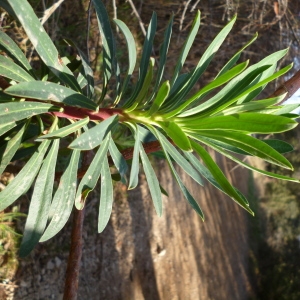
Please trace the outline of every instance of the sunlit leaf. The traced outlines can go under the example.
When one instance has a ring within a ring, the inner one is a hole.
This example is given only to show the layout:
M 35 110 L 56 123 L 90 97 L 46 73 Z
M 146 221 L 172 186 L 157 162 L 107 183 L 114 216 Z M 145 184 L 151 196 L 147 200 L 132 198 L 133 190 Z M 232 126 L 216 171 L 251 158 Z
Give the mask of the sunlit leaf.
M 77 172 L 79 164 L 80 152 L 79 150 L 74 150 L 71 155 L 69 161 L 63 174 L 61 177 L 59 185 L 54 195 L 49 211 L 49 216 L 51 220 L 41 238 L 40 237 L 40 242 L 43 242 L 51 238 L 57 234 L 64 226 L 67 222 L 71 214 L 74 203 L 77 184 Z
M 97 105 L 91 100 L 85 96 L 71 89 L 51 82 L 39 81 L 33 82 L 23 82 L 12 86 L 6 89 L 5 92 L 7 94 L 19 97 L 30 98 L 42 100 L 46 100 L 61 103 L 67 105 L 85 108 L 93 110 L 97 110 Z
M 32 250 L 39 241 L 43 233 L 47 223 L 48 215 L 51 202 L 56 162 L 59 145 L 59 140 L 55 140 L 52 145 L 44 161 L 36 180 L 33 192 L 30 203 L 28 215 L 26 221 L 23 238 L 21 244 L 19 253 L 21 257 L 27 256 Z
M 69 148 L 75 149 L 86 150 L 90 150 L 100 145 L 105 136 L 111 131 L 113 127 L 117 125 L 118 121 L 118 115 L 114 115 L 98 124 L 82 134 L 69 145 Z
M 0 115 L 1 123 L 3 124 L 7 123 L 11 123 L 11 125 L 3 125 L 6 126 L 11 126 L 16 123 L 12 123 L 35 115 L 41 114 L 52 111 L 58 111 L 62 109 L 54 106 L 50 104 L 41 103 L 37 102 L 26 101 L 24 102 L 18 102 L 4 103 L 0 104 Z
M 14 179 L 0 194 L 0 211 L 6 208 L 16 200 L 22 195 L 27 192 L 34 180 L 39 170 L 43 160 L 45 154 L 50 143 L 50 141 L 44 141 L 37 150 L 31 157 L 28 161 L 26 165 L 25 165 Z

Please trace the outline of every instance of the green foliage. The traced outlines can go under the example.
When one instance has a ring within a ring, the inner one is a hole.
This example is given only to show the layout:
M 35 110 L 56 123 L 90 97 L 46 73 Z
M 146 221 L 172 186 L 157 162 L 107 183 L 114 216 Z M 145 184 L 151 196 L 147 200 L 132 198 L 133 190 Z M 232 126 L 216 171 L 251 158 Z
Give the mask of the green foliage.
M 35 180 L 33 192 L 20 253 L 25 257 L 38 242 L 47 240 L 54 236 L 67 222 L 74 204 L 77 209 L 83 209 L 88 195 L 100 180 L 101 193 L 100 197 L 98 231 L 103 231 L 111 215 L 113 199 L 113 178 L 125 183 L 129 175 L 128 189 L 136 188 L 142 163 L 157 214 L 162 215 L 162 189 L 148 157 L 154 143 L 161 148 L 174 176 L 187 200 L 203 220 L 204 215 L 199 205 L 181 180 L 174 166 L 175 162 L 201 186 L 205 179 L 229 196 L 247 211 L 252 213 L 247 200 L 237 189 L 233 187 L 205 148 L 211 148 L 246 167 L 272 177 L 293 181 L 299 180 L 258 169 L 243 162 L 239 155 L 252 155 L 284 168 L 292 169 L 292 164 L 281 154 L 291 150 L 291 146 L 280 140 L 261 140 L 251 135 L 256 133 L 269 134 L 292 130 L 297 124 L 291 112 L 295 106 L 284 107 L 277 105 L 284 97 L 258 100 L 256 98 L 268 83 L 290 70 L 290 65 L 276 72 L 277 62 L 286 54 L 287 50 L 278 51 L 250 67 L 248 61 L 236 64 L 243 50 L 255 40 L 256 36 L 231 58 L 211 83 L 194 93 L 192 91 L 234 25 L 236 16 L 225 26 L 206 49 L 195 68 L 188 73 L 181 72 L 200 25 L 200 11 L 196 15 L 191 30 L 181 51 L 171 80 L 162 81 L 172 30 L 173 16 L 168 24 L 160 50 L 160 56 L 157 71 L 155 67 L 155 60 L 151 57 L 157 22 L 156 13 L 152 14 L 141 56 L 138 79 L 132 79 L 137 57 L 133 36 L 126 25 L 121 20 L 114 20 L 127 41 L 128 67 L 124 75 L 119 73 L 121 69 L 116 54 L 115 37 L 105 8 L 101 0 L 91 0 L 96 12 L 103 45 L 103 78 L 102 95 L 95 99 L 93 73 L 87 57 L 77 48 L 81 60 L 80 66 L 60 57 L 57 50 L 26 0 L 6 0 L 3 7 L 14 13 L 23 27 L 45 67 L 46 71 L 33 69 L 17 46 L 5 33 L 1 32 L 0 47 L 7 55 L 0 57 L 1 74 L 10 85 L 0 93 L 0 106 L 1 172 L 16 156 L 20 158 L 26 144 L 33 142 L 32 153 L 25 158 L 26 163 L 14 180 L 0 194 L 0 210 L 5 209 L 27 191 Z M 63 174 L 55 177 L 61 157 L 66 161 Z M 109 91 L 112 96 L 112 102 L 104 107 L 104 99 Z M 124 157 L 126 145 L 133 145 L 130 157 Z M 57 190 L 53 192 L 53 183 L 60 178 Z M 133 90 L 129 88 L 129 83 L 134 86 Z M 115 176 L 113 169 L 121 176 Z

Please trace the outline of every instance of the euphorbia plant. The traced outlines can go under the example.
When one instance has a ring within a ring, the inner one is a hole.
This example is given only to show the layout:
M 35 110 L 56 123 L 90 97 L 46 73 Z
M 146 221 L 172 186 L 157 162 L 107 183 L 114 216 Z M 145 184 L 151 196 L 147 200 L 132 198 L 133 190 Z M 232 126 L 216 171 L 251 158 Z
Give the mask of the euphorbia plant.
M 0 30 L 0 47 L 2 51 L 0 58 L 1 91 L 0 102 L 1 174 L 12 161 L 23 159 L 26 163 L 16 177 L 0 194 L 0 210 L 7 208 L 34 184 L 29 210 L 20 251 L 20 256 L 26 256 L 38 242 L 48 240 L 61 230 L 69 218 L 74 204 L 77 210 L 83 210 L 88 195 L 100 181 L 100 195 L 98 231 L 103 231 L 108 222 L 111 213 L 113 200 L 113 180 L 122 180 L 131 190 L 137 186 L 141 162 L 147 179 L 156 212 L 162 214 L 162 193 L 166 193 L 159 183 L 148 156 L 152 152 L 162 150 L 174 176 L 187 200 L 203 220 L 204 215 L 197 202 L 184 185 L 174 167 L 175 162 L 201 186 L 204 178 L 252 214 L 248 201 L 237 189 L 232 186 L 207 150 L 207 146 L 245 167 L 271 177 L 299 182 L 298 180 L 252 167 L 241 159 L 241 155 L 252 155 L 285 168 L 292 169 L 291 163 L 281 154 L 292 150 L 291 146 L 283 141 L 271 139 L 259 139 L 251 134 L 269 134 L 287 131 L 297 126 L 296 117 L 291 111 L 298 105 L 279 106 L 285 95 L 267 99 L 255 100 L 267 84 L 290 70 L 291 64 L 276 72 L 277 63 L 288 51 L 282 50 L 268 56 L 256 64 L 249 66 L 249 61 L 237 63 L 243 50 L 255 40 L 256 36 L 230 59 L 211 82 L 196 92 L 193 89 L 234 25 L 236 16 L 224 27 L 204 52 L 197 65 L 189 73 L 182 73 L 182 68 L 200 25 L 200 12 L 197 13 L 189 34 L 181 51 L 171 79 L 165 81 L 163 77 L 172 30 L 173 16 L 169 21 L 160 50 L 157 69 L 151 56 L 157 21 L 155 12 L 150 22 L 141 55 L 138 78 L 133 78 L 137 57 L 134 39 L 128 27 L 120 20 L 113 20 L 127 41 L 128 67 L 124 75 L 120 73 L 121 68 L 117 59 L 115 39 L 106 9 L 100 0 L 91 0 L 96 12 L 103 45 L 102 80 L 102 92 L 100 96 L 94 93 L 93 73 L 87 57 L 79 50 L 80 61 L 72 61 L 60 55 L 30 6 L 25 0 L 7 0 L 0 2 L 6 10 L 17 18 L 25 30 L 42 63 L 41 69 L 36 70 L 31 66 L 23 53 L 8 35 Z M 108 105 L 105 97 L 109 91 L 112 101 Z M 58 188 L 54 190 L 54 181 L 59 181 Z

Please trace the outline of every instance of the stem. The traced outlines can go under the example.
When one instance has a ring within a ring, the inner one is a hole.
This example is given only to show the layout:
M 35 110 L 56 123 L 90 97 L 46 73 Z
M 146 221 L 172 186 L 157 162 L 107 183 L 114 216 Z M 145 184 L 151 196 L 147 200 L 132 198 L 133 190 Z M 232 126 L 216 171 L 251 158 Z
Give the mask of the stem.
M 82 231 L 83 227 L 84 215 L 85 210 L 77 210 L 75 207 L 74 211 L 72 227 L 71 238 L 71 243 L 68 261 L 67 266 L 63 300 L 76 300 L 77 298 L 78 287 L 79 277 L 80 264 L 82 255 L 83 242 L 82 237 Z

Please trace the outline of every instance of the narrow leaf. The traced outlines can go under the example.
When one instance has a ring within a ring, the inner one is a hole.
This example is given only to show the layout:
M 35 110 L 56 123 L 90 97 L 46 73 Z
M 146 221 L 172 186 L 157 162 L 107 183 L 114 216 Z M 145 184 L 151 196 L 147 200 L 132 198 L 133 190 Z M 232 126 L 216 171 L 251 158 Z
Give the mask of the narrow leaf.
M 86 199 L 88 195 L 95 187 L 100 176 L 101 168 L 106 155 L 107 155 L 108 147 L 111 137 L 110 133 L 108 133 L 97 152 L 90 165 L 88 169 L 80 182 L 79 186 L 78 187 L 75 199 L 75 204 L 76 208 L 80 210 L 84 207 Z
M 192 149 L 189 139 L 179 126 L 174 122 L 159 122 L 159 124 L 161 127 L 172 140 L 181 150 L 189 151 L 193 150 Z
M 199 184 L 203 186 L 203 182 L 201 177 L 198 173 L 191 165 L 177 150 L 165 137 L 165 136 L 158 131 L 156 131 L 156 136 L 159 136 L 160 140 L 164 142 L 164 148 L 171 156 L 180 167 L 194 180 Z
M 7 55 L 11 57 L 14 61 L 16 63 L 21 66 L 28 71 L 32 71 L 32 68 L 23 52 L 21 50 L 17 45 L 7 34 L 2 31 L 0 31 L 0 49 L 5 51 Z
M 227 130 L 240 131 L 246 133 L 274 133 L 283 132 L 291 129 L 297 126 L 297 122 L 288 118 L 280 116 L 276 116 L 267 114 L 251 113 L 240 113 L 242 114 L 237 114 L 225 116 L 215 116 L 204 118 L 189 117 L 183 118 L 177 118 L 176 122 L 184 131 L 186 130 L 192 132 L 198 132 L 198 133 L 202 130 Z
M 117 115 L 113 115 L 85 132 L 71 143 L 69 146 L 69 148 L 84 150 L 90 150 L 100 145 L 104 138 L 113 128 L 113 127 L 117 125 L 118 121 L 118 117 Z
M 35 79 L 27 72 L 8 58 L 5 57 L 0 55 L 0 75 L 13 80 L 17 82 L 30 81 L 34 81 Z
M 208 169 L 221 187 L 231 198 L 241 206 L 250 213 L 253 214 L 252 210 L 248 207 L 248 205 L 236 190 L 232 186 L 229 182 L 224 174 L 205 149 L 197 143 L 193 141 L 191 141 L 193 148 L 200 157 L 201 157 Z
M 4 145 L 3 146 L 3 152 L 1 151 L 2 146 L 0 149 L 0 156 L 1 160 L 0 169 L 0 174 L 2 174 L 2 173 L 6 167 L 10 162 L 13 157 L 17 151 L 20 145 L 26 128 L 28 124 L 24 124 L 22 127 L 13 138 L 12 138 Z
M 127 73 L 122 86 L 121 92 L 118 96 L 114 104 L 115 105 L 117 104 L 126 90 L 130 79 L 134 70 L 136 63 L 137 55 L 134 37 L 133 36 L 126 24 L 120 20 L 116 19 L 114 21 L 120 29 L 124 35 L 127 46 L 128 52 L 128 68 Z
M 48 217 L 49 210 L 52 198 L 52 193 L 54 180 L 55 170 L 56 163 L 59 145 L 59 140 L 55 140 L 52 145 L 45 159 L 38 175 L 36 181 L 30 203 L 28 215 L 26 221 L 23 238 L 21 244 L 19 253 L 21 257 L 27 256 L 33 249 L 38 242 L 42 235 L 46 226 Z
M 0 194 L 0 211 L 3 210 L 10 205 L 22 195 L 27 192 L 34 180 L 39 170 L 43 160 L 44 156 L 49 145 L 51 141 L 46 141 L 41 144 L 37 150 L 28 161 L 26 165 L 25 165 L 14 179 Z
M 49 212 L 49 216 L 52 218 L 44 233 L 40 239 L 40 243 L 48 240 L 54 236 L 64 227 L 68 220 L 71 214 L 74 203 L 77 183 L 77 172 L 79 164 L 80 152 L 79 150 L 74 150 L 71 155 L 69 161 L 65 170 L 62 176 L 57 190 L 53 198 Z
M 42 81 L 36 81 L 34 82 L 23 82 L 16 85 L 11 86 L 4 91 L 8 94 L 19 97 L 29 98 L 52 101 L 62 103 L 67 105 L 85 108 L 93 110 L 97 110 L 97 104 L 85 96 L 73 90 L 55 83 Z
M 140 155 L 144 170 L 149 187 L 155 209 L 157 214 L 160 216 L 162 215 L 162 199 L 160 185 L 156 175 L 152 167 L 147 155 L 144 150 L 143 146 L 140 146 Z
M 203 221 L 204 219 L 204 215 L 199 205 L 192 195 L 190 193 L 181 180 L 174 167 L 172 163 L 171 159 L 165 146 L 166 146 L 165 140 L 161 139 L 164 136 L 155 129 L 153 127 L 153 132 L 157 137 L 163 149 L 169 165 L 172 172 L 184 196 L 193 209 L 194 209 L 201 218 Z
M 113 161 L 121 177 L 121 179 L 124 184 L 126 183 L 125 176 L 126 173 L 128 169 L 128 167 L 125 159 L 120 152 L 114 142 L 112 138 L 110 141 L 109 147 L 109 151 Z
M 153 42 L 156 30 L 157 24 L 157 16 L 155 12 L 153 12 L 151 20 L 149 24 L 147 32 L 143 46 L 143 50 L 141 58 L 140 66 L 139 71 L 139 77 L 134 90 L 131 96 L 126 103 L 125 102 L 124 108 L 128 108 L 129 107 L 133 104 L 144 85 L 144 84 L 147 74 L 148 67 L 151 63 L 150 58 L 153 46 Z
M 100 203 L 99 207 L 98 226 L 98 232 L 101 233 L 105 228 L 109 220 L 112 211 L 113 197 L 113 189 L 112 180 L 108 163 L 106 156 L 103 160 L 103 162 L 101 170 L 100 193 Z
M 138 125 L 136 129 L 135 127 L 135 141 L 133 155 L 131 168 L 130 175 L 128 190 L 133 189 L 137 186 L 138 182 L 139 168 L 139 153 L 141 145 L 140 134 L 139 126 Z
M 0 116 L 1 122 L 2 124 L 6 123 L 10 123 L 12 124 L 8 126 L 11 126 L 16 123 L 12 123 L 30 117 L 31 117 L 35 115 L 41 114 L 52 111 L 58 111 L 62 109 L 57 107 L 56 107 L 51 104 L 48 104 L 36 102 L 24 101 L 26 102 L 18 102 L 4 103 L 0 104 Z M 5 125 L 3 126 L 7 126 L 9 125 Z M 9 127 L 5 127 L 3 128 L 7 128 Z
M 171 87 L 173 86 L 176 81 L 179 74 L 183 66 L 190 49 L 198 32 L 200 25 L 200 11 L 198 10 L 195 17 L 188 36 L 183 46 L 178 60 L 175 68 L 171 82 Z
M 27 1 L 21 0 L 6 0 L 9 4 L 16 15 L 22 26 L 26 32 L 33 46 L 36 50 L 44 62 L 59 79 L 66 84 L 67 84 L 73 89 L 79 92 L 81 91 L 76 79 L 68 67 L 64 65 L 59 57 L 58 52 L 51 39 L 44 29 L 35 13 L 32 8 Z
M 87 117 L 83 119 L 76 122 L 72 123 L 69 125 L 54 131 L 48 134 L 40 136 L 35 140 L 37 141 L 45 139 L 51 139 L 62 138 L 71 134 L 83 127 L 84 125 L 88 124 L 89 120 L 89 117 Z
M 239 164 L 249 169 L 270 177 L 279 179 L 284 180 L 291 181 L 299 183 L 300 181 L 299 179 L 293 178 L 287 176 L 281 175 L 256 168 L 246 163 L 230 154 L 226 151 L 225 151 L 220 147 L 210 142 L 206 139 L 205 140 L 199 139 L 199 140 L 213 149 L 225 156 Z

